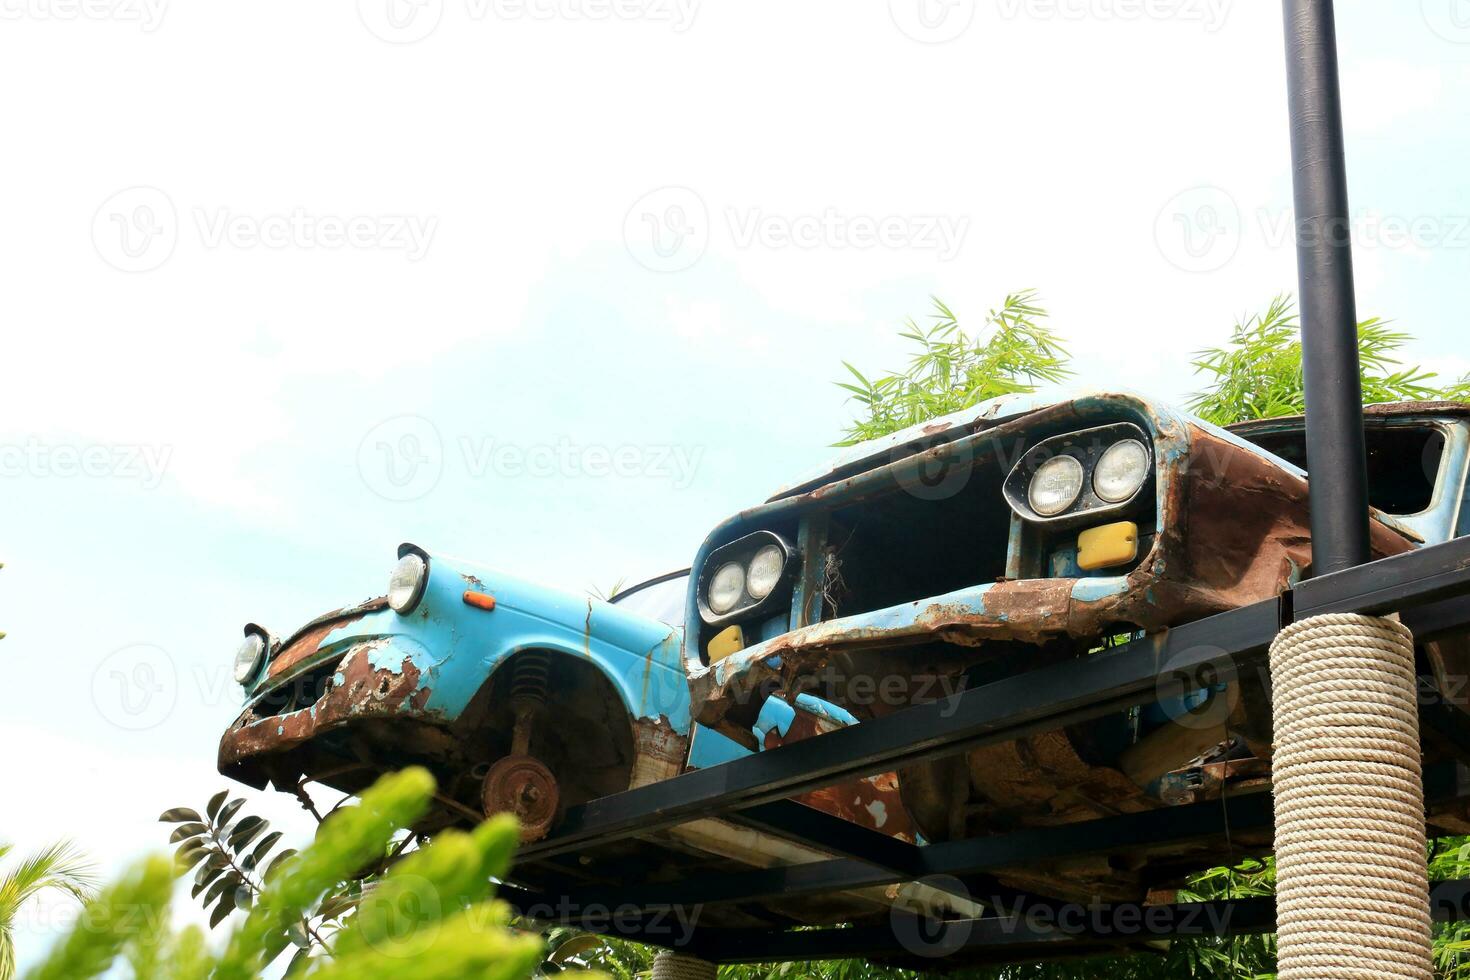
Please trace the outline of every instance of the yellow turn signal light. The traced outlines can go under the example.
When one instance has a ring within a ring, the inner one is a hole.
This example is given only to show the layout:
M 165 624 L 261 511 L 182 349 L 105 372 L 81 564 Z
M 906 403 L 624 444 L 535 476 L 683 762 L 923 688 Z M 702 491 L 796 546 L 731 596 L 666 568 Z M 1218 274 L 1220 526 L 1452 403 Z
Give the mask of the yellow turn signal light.
M 1101 526 L 1083 531 L 1078 535 L 1078 565 L 1084 572 L 1124 565 L 1136 559 L 1138 552 L 1138 529 L 1135 522 L 1124 521 Z
M 742 628 L 737 625 L 732 625 L 711 638 L 707 648 L 708 658 L 711 665 L 727 657 L 744 649 L 745 641 Z

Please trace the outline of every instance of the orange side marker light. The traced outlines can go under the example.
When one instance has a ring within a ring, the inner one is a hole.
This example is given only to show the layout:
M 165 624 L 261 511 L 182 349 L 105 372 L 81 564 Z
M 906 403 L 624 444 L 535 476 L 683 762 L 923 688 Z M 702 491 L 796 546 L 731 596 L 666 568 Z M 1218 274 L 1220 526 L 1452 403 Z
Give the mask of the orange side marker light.
M 467 605 L 488 611 L 494 610 L 496 606 L 496 600 L 492 595 L 467 589 L 463 594 L 463 601 Z

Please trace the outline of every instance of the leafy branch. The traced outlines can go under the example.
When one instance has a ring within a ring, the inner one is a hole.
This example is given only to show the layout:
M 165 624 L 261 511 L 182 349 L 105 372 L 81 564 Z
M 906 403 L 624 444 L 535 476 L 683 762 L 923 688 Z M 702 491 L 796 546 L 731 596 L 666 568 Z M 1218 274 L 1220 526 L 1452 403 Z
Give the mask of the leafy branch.
M 251 980 L 300 939 L 292 935 L 305 922 L 322 921 L 322 910 L 343 881 L 355 880 L 366 868 L 381 868 L 395 852 L 402 854 L 354 904 L 331 933 L 332 956 L 294 955 L 287 974 L 332 980 L 363 977 L 429 980 L 465 976 L 507 980 L 527 978 L 541 958 L 542 940 L 509 929 L 509 908 L 493 899 L 496 882 L 506 874 L 518 836 L 515 819 L 500 815 L 469 831 L 442 830 L 429 845 L 405 854 L 402 834 L 422 818 L 437 788 L 429 772 L 417 768 L 381 778 L 355 805 L 341 806 L 324 819 L 314 840 L 294 854 L 279 853 L 260 871 L 266 857 L 254 858 L 267 839 L 264 823 L 236 817 L 243 803 L 218 794 L 203 815 L 187 806 L 167 811 L 163 820 L 173 824 L 181 858 L 154 857 L 137 865 L 90 902 L 75 926 L 28 976 L 32 980 L 82 980 L 118 974 L 115 963 L 125 960 L 138 980 Z M 216 895 L 215 926 L 229 924 L 220 950 L 212 950 L 203 929 L 193 925 L 177 932 L 169 924 L 175 877 L 207 862 L 219 863 L 205 894 L 221 879 L 239 884 L 221 886 L 220 893 L 237 892 L 232 901 L 242 916 L 219 915 Z
M 853 380 L 835 382 L 862 407 L 864 416 L 847 426 L 838 445 L 850 445 L 882 436 L 1005 394 L 1032 392 L 1044 384 L 1055 384 L 1070 376 L 1067 352 L 1054 332 L 1043 323 L 1049 314 L 1036 303 L 1037 291 L 1027 290 L 1006 296 L 1000 308 L 988 311 L 981 329 L 972 333 L 962 327 L 956 314 L 938 298 L 933 298 L 932 324 L 926 328 L 910 317 L 899 335 L 918 346 L 906 368 L 870 379 L 849 362 L 842 362 Z
M 1244 420 L 1303 414 L 1305 410 L 1302 345 L 1298 315 L 1290 295 L 1277 295 L 1264 312 L 1238 319 L 1226 345 L 1198 351 L 1193 364 L 1197 372 L 1212 376 L 1211 385 L 1190 400 L 1189 408 L 1204 419 L 1221 425 Z M 1463 400 L 1470 396 L 1470 377 L 1445 385 L 1438 384 L 1436 374 L 1417 365 L 1405 367 L 1396 355 L 1413 339 L 1410 334 L 1391 328 L 1390 321 L 1372 317 L 1358 324 L 1358 342 L 1364 404 L 1424 400 Z

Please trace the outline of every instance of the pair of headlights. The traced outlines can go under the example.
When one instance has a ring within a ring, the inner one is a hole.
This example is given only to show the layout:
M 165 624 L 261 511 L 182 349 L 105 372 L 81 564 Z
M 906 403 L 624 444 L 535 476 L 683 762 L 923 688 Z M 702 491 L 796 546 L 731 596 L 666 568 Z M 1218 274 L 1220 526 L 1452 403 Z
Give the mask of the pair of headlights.
M 1110 445 L 1098 458 L 1092 472 L 1092 492 L 1105 504 L 1123 504 L 1137 494 L 1147 480 L 1150 470 L 1150 455 L 1146 446 L 1138 439 L 1126 439 Z M 1052 457 L 1036 467 L 1027 488 L 1027 500 L 1033 510 L 1042 517 L 1054 517 L 1068 510 L 1082 494 L 1086 480 L 1086 473 L 1081 461 L 1073 455 L 1063 454 Z
M 790 579 L 794 550 L 782 536 L 769 531 L 757 531 L 712 551 L 703 566 L 714 571 L 700 577 L 697 589 L 701 618 L 711 625 L 736 616 L 750 613 L 773 597 Z
M 769 596 L 781 579 L 785 564 L 785 553 L 779 545 L 769 544 L 759 549 L 748 562 L 730 561 L 720 566 L 711 578 L 706 600 L 712 612 L 722 616 L 731 611 L 747 596 L 758 601 Z
M 400 557 L 390 575 L 387 597 L 388 606 L 402 616 L 411 613 L 423 596 L 428 577 L 428 562 L 425 555 L 406 544 L 400 551 Z M 248 685 L 258 673 L 271 644 L 267 632 L 260 627 L 250 623 L 246 628 L 245 637 L 235 655 L 233 673 L 235 680 L 242 685 Z

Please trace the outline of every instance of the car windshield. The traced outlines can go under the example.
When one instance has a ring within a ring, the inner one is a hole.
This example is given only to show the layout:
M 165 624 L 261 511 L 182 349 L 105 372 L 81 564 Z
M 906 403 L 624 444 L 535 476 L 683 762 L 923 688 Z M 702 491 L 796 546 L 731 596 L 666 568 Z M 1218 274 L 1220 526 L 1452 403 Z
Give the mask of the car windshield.
M 673 627 L 682 628 L 685 623 L 685 604 L 689 572 L 682 572 L 669 577 L 663 577 L 642 583 L 616 595 L 611 601 L 622 608 L 634 613 L 663 622 Z
M 1443 430 L 1431 424 L 1366 425 L 1365 436 L 1370 504 L 1383 512 L 1393 515 L 1413 515 L 1423 512 L 1431 505 L 1445 444 Z M 1249 441 L 1302 468 L 1306 468 L 1306 436 L 1301 425 L 1286 429 L 1243 434 Z

